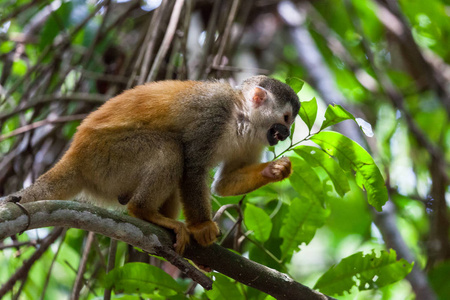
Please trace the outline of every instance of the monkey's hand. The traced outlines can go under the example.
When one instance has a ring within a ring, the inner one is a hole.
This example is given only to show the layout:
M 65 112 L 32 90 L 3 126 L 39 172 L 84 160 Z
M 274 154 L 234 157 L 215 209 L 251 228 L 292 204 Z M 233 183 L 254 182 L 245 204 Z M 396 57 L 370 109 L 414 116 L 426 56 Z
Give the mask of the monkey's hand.
M 206 247 L 212 244 L 216 241 L 218 236 L 220 235 L 220 231 L 216 223 L 212 221 L 207 221 L 202 223 L 191 225 L 189 225 L 188 228 L 191 233 L 194 237 L 197 242 L 202 246 Z
M 288 157 L 283 157 L 279 159 L 269 163 L 263 170 L 261 173 L 264 177 L 268 178 L 275 182 L 275 181 L 279 181 L 288 177 L 289 177 L 292 172 L 291 162 L 290 161 Z

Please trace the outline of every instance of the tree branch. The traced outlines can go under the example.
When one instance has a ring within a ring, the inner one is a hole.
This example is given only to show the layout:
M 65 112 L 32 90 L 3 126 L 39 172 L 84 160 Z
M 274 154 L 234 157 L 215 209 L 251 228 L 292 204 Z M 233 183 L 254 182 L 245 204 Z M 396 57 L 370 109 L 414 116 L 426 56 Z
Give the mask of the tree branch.
M 174 235 L 169 231 L 139 219 L 91 205 L 79 202 L 54 200 L 50 201 L 41 201 L 23 204 L 31 216 L 29 229 L 55 226 L 72 227 L 95 232 L 127 243 L 152 254 L 164 257 L 192 279 L 207 289 L 212 289 L 212 281 L 196 268 L 174 252 L 172 246 L 174 242 Z M 206 248 L 201 247 L 194 242 L 186 250 L 185 256 L 199 264 L 208 266 L 240 282 L 269 294 L 278 299 L 333 299 L 296 282 L 284 274 L 249 260 L 241 256 L 231 252 L 220 246 L 216 245 Z M 27 217 L 19 207 L 12 203 L 1 203 L 0 208 L 0 240 L 23 231 L 28 221 Z
M 168 51 L 173 39 L 178 23 L 184 3 L 184 0 L 176 0 L 169 23 L 167 27 L 165 35 L 160 47 L 155 58 L 151 69 L 147 77 L 147 82 L 155 80 L 160 67 Z
M 26 104 L 22 106 L 18 106 L 17 108 L 10 112 L 5 113 L 0 115 L 0 122 L 5 120 L 19 113 L 35 107 L 39 105 L 55 102 L 63 102 L 74 101 L 90 103 L 98 104 L 102 104 L 109 99 L 108 97 L 103 95 L 97 94 L 77 93 L 67 95 L 42 95 L 37 97 L 33 99 L 33 103 Z
M 0 142 L 17 135 L 22 134 L 40 127 L 50 124 L 60 123 L 64 123 L 77 120 L 81 120 L 85 118 L 88 114 L 75 114 L 77 115 L 62 116 L 54 119 L 50 119 L 50 118 L 35 122 L 34 123 L 23 126 L 11 131 L 8 133 L 4 135 L 0 135 Z

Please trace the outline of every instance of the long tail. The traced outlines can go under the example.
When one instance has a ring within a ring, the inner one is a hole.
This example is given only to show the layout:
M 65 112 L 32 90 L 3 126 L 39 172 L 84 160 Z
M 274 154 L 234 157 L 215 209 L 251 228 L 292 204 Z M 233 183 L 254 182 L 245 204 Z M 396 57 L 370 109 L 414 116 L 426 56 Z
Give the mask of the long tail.
M 76 169 L 67 164 L 60 161 L 50 170 L 38 178 L 34 184 L 22 190 L 7 197 L 6 201 L 15 202 L 20 201 L 20 203 L 24 203 L 42 200 L 64 200 L 71 199 L 81 191 L 80 177 Z

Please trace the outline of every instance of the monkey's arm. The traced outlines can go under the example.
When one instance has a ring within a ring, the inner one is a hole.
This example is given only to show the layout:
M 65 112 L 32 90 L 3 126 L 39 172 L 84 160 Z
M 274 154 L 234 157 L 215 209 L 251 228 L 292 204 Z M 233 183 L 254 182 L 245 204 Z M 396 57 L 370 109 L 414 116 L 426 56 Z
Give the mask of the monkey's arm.
M 236 168 L 230 167 L 230 163 L 226 163 L 219 172 L 219 174 L 213 185 L 214 192 L 221 196 L 228 196 L 244 194 L 252 191 L 258 189 L 258 188 L 271 182 L 276 182 L 287 178 L 291 173 L 291 161 L 286 157 L 271 162 L 247 165 L 240 168 Z

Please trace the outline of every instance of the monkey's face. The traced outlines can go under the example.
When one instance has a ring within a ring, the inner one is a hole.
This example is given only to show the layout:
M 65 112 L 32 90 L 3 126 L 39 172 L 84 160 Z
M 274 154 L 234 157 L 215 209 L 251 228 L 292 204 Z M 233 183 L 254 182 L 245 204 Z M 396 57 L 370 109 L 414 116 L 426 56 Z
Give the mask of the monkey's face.
M 285 140 L 290 134 L 290 129 L 299 110 L 300 104 L 298 97 L 294 91 L 286 84 L 274 79 L 263 76 L 254 76 L 243 82 L 243 93 L 248 105 L 248 110 L 249 114 L 247 114 L 252 131 L 257 139 L 263 144 L 275 145 L 280 141 Z
M 285 103 L 284 105 L 280 105 L 275 99 L 270 99 L 272 95 L 269 91 L 267 101 L 262 105 L 254 109 L 252 119 L 252 124 L 256 125 L 257 135 L 263 143 L 272 146 L 276 145 L 279 141 L 283 141 L 290 136 L 290 128 L 295 120 L 296 113 L 290 103 Z
M 275 99 L 269 99 L 267 105 L 270 107 L 266 108 L 271 111 L 268 113 L 270 125 L 266 132 L 266 139 L 270 146 L 276 145 L 279 141 L 283 141 L 290 136 L 290 128 L 294 121 L 296 113 L 289 102 L 284 105 L 279 105 Z

